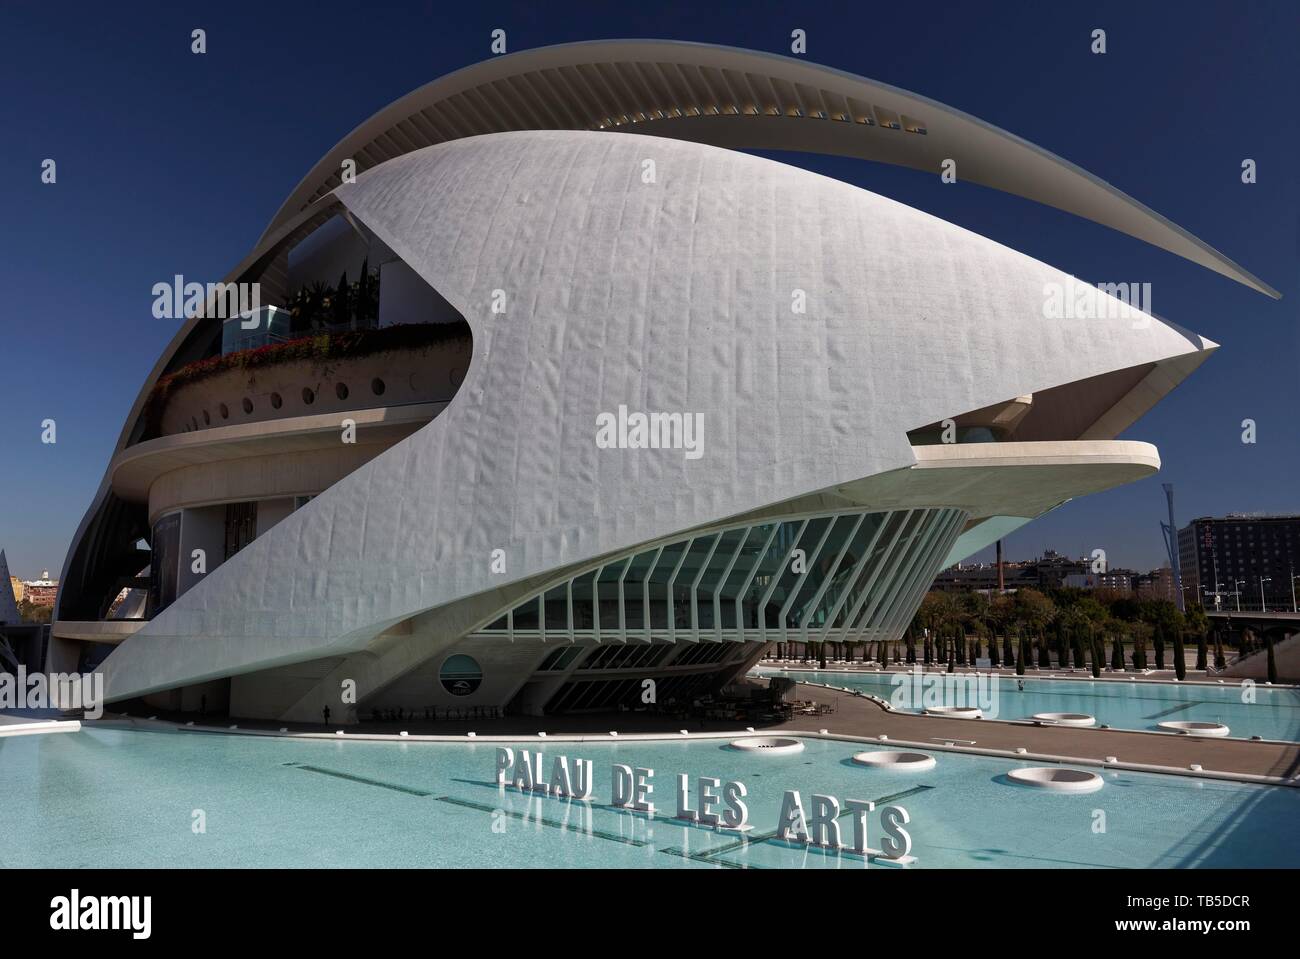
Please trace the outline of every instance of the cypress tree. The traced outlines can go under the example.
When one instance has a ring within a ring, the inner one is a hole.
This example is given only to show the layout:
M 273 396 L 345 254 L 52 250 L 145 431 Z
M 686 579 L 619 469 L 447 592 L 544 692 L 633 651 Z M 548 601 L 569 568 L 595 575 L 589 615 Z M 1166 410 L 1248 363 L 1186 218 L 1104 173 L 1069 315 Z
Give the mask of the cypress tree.
M 1115 671 L 1124 671 L 1124 665 L 1122 649 L 1119 637 L 1115 636 L 1113 640 L 1113 644 L 1111 662 L 1111 668 Z
M 1156 628 L 1153 639 L 1156 669 L 1161 670 L 1165 670 L 1164 653 L 1164 626 L 1159 624 Z
M 818 643 L 819 651 L 819 665 L 822 670 L 827 669 L 826 644 L 824 643 Z
M 989 644 L 989 652 L 990 664 L 992 668 L 1000 668 L 997 640 L 992 638 Z
M 1038 641 L 1039 655 L 1039 667 L 1043 669 L 1051 669 L 1051 661 L 1050 654 L 1046 640 L 1040 637 Z
M 1186 676 L 1185 653 L 1182 632 L 1177 630 L 1174 634 L 1174 665 L 1176 676 L 1178 680 L 1184 680 Z
M 1015 659 L 1015 669 L 1016 675 L 1021 676 L 1025 675 L 1025 665 L 1026 647 L 1024 638 L 1020 637 L 1018 653 Z
M 1198 634 L 1197 659 L 1196 669 L 1200 671 L 1206 670 L 1208 661 L 1208 654 L 1205 633 Z
M 947 669 L 948 674 L 955 672 L 955 649 L 951 649 L 950 652 Z
M 1272 633 L 1268 632 L 1265 637 L 1267 652 L 1267 680 L 1271 683 L 1277 683 L 1278 676 L 1274 652 L 1274 642 Z
M 1091 670 L 1094 678 L 1099 678 L 1101 674 L 1101 663 L 1103 656 L 1103 650 L 1100 641 L 1094 636 L 1091 642 Z

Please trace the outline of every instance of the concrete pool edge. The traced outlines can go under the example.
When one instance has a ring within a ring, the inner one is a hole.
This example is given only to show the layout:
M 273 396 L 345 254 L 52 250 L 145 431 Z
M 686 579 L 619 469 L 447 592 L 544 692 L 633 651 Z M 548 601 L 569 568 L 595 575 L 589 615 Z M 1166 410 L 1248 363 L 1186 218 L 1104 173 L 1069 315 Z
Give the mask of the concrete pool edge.
M 1059 669 L 1045 674 L 1032 670 L 1023 675 L 1004 669 L 983 669 L 967 667 L 963 672 L 1011 680 L 1097 682 L 1112 683 L 1136 683 L 1183 687 L 1188 686 L 1206 686 L 1215 688 L 1249 682 L 1265 688 L 1300 690 L 1300 683 L 1259 681 L 1249 677 L 1230 677 L 1229 680 L 1205 678 L 1188 678 L 1182 680 L 1136 673 L 1115 673 L 1108 668 L 1095 678 L 1087 668 L 1071 672 Z M 764 670 L 777 673 L 840 673 L 848 675 L 889 675 L 901 672 L 910 672 L 917 664 L 899 664 L 897 669 L 847 667 L 842 665 L 822 667 L 815 665 L 772 665 L 770 661 L 761 661 L 751 669 L 751 673 Z M 947 668 L 945 664 L 922 668 L 923 675 L 946 674 Z M 1172 670 L 1162 671 L 1172 674 Z
M 354 741 L 394 744 L 417 743 L 450 744 L 546 742 L 581 743 L 655 742 L 722 740 L 756 736 L 750 729 L 714 730 L 676 734 L 648 733 L 608 734 L 580 733 L 485 735 L 460 735 L 298 732 L 179 724 L 170 720 L 113 719 L 83 721 L 82 731 L 102 728 L 139 732 L 250 736 L 287 740 Z M 945 752 L 1005 759 L 1015 762 L 1047 762 L 1188 778 L 1235 782 L 1246 784 L 1300 788 L 1300 776 L 1286 777 L 1205 769 L 1194 769 L 1118 760 L 1112 761 L 1091 758 L 944 743 L 927 742 L 816 731 L 789 731 L 780 735 L 842 742 Z

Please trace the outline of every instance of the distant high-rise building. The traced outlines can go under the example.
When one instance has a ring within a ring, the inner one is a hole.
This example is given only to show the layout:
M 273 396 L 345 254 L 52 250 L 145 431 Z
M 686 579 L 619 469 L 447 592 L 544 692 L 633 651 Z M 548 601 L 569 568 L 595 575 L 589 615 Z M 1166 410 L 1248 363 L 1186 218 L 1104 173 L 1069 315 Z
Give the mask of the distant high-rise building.
M 1162 600 L 1176 603 L 1176 595 L 1173 571 L 1168 565 L 1136 577 L 1134 587 L 1139 599 L 1148 600 Z
M 1262 604 L 1269 609 L 1290 609 L 1293 601 L 1291 577 L 1300 572 L 1300 515 L 1267 515 L 1230 514 L 1221 518 L 1204 517 L 1193 520 L 1177 533 L 1185 602 L 1223 608 L 1260 609 Z

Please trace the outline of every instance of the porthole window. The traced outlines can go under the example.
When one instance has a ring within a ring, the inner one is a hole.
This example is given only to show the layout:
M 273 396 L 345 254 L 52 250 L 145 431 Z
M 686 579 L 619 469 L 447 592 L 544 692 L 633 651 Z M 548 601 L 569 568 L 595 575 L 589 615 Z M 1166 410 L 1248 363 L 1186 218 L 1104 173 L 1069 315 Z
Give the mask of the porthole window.
M 339 400 L 346 400 L 349 394 L 349 390 L 346 384 L 341 382 L 336 384 L 335 391 L 336 395 Z
M 242 403 L 243 411 L 247 414 L 251 414 L 253 411 L 253 403 L 249 397 L 244 397 Z
M 219 414 L 223 420 L 228 419 L 229 415 L 229 409 L 225 403 L 219 403 Z
M 379 378 L 374 378 L 371 384 L 372 392 L 377 396 L 382 395 L 385 391 L 386 387 L 384 381 Z
M 314 403 L 315 395 L 312 389 L 304 387 L 302 391 L 302 399 L 305 405 L 310 405 Z
M 273 409 L 280 409 L 282 405 L 282 396 L 277 392 L 273 392 L 270 396 L 270 401 Z
M 446 691 L 456 696 L 467 696 L 476 691 L 482 680 L 482 671 L 477 661 L 467 655 L 457 654 L 447 658 L 442 665 L 439 675 L 440 682 Z

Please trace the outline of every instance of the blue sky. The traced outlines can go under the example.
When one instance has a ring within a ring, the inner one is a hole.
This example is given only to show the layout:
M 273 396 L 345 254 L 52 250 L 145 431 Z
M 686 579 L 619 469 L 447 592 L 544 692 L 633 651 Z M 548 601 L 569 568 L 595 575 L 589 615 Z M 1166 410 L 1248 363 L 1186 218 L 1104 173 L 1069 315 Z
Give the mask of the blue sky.
M 791 29 L 807 30 L 810 59 L 918 92 L 978 116 L 1065 157 L 1139 199 L 1236 260 L 1284 294 L 1280 303 L 1106 228 L 973 185 L 942 186 L 936 176 L 856 161 L 798 156 L 780 158 L 897 198 L 1090 280 L 1151 282 L 1155 312 L 1223 344 L 1213 358 L 1125 435 L 1160 446 L 1163 476 L 1073 503 L 1007 538 L 1008 557 L 1025 559 L 1048 547 L 1075 554 L 1104 546 L 1113 564 L 1147 568 L 1161 562 L 1162 480 L 1176 484 L 1179 520 L 1226 511 L 1300 511 L 1300 430 L 1295 415 L 1299 369 L 1300 125 L 1296 113 L 1300 6 L 1289 0 L 1250 3 L 726 4 L 473 4 L 457 15 L 445 3 L 70 3 L 8 1 L 0 11 L 0 123 L 7 134 L 0 152 L 0 290 L 0 543 L 16 576 L 58 570 L 140 385 L 175 330 L 175 321 L 153 319 L 151 286 L 174 275 L 219 279 L 249 250 L 281 201 L 320 156 L 371 113 L 434 77 L 487 57 L 491 29 L 505 28 L 511 50 L 585 39 L 635 37 L 690 39 L 788 53 Z M 1259 183 L 1243 186 L 1239 166 L 1246 156 L 1258 161 Z M 1107 30 L 1108 53 L 1089 53 L 1089 34 L 1097 27 Z M 208 54 L 190 54 L 190 31 L 207 30 Z M 39 182 L 44 158 L 58 161 L 56 185 Z M 58 443 L 41 444 L 41 421 L 57 420 Z M 1242 419 L 1257 420 L 1258 443 L 1241 443 Z

